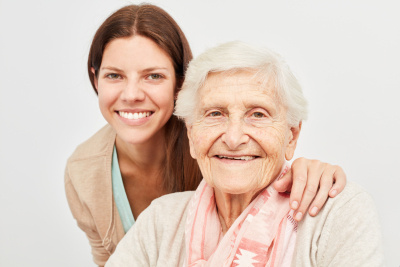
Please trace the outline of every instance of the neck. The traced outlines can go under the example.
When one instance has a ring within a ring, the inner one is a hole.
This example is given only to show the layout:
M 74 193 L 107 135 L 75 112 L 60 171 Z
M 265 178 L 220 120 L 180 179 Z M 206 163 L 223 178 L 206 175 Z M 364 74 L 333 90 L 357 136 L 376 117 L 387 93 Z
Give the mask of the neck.
M 214 187 L 215 197 L 219 217 L 222 229 L 223 234 L 225 234 L 233 224 L 235 221 L 248 206 L 261 192 L 275 181 L 279 177 L 284 175 L 287 171 L 286 167 L 290 167 L 285 162 L 280 168 L 280 172 L 275 170 L 276 174 L 271 177 L 276 177 L 269 181 L 265 186 L 260 189 L 255 189 L 251 191 L 247 192 L 243 194 L 231 194 L 225 193 L 218 189 L 219 188 Z
M 224 193 L 216 188 L 214 188 L 216 204 L 218 209 L 218 213 L 220 220 L 223 234 L 225 234 L 233 224 L 235 221 L 248 206 L 258 194 L 260 192 L 250 192 L 242 194 L 232 194 Z
M 119 162 L 125 162 L 144 173 L 151 172 L 158 172 L 163 169 L 165 165 L 166 151 L 165 128 L 163 128 L 144 143 L 136 144 L 132 144 L 128 143 L 123 140 L 117 135 L 116 140 L 116 147 L 118 155 Z

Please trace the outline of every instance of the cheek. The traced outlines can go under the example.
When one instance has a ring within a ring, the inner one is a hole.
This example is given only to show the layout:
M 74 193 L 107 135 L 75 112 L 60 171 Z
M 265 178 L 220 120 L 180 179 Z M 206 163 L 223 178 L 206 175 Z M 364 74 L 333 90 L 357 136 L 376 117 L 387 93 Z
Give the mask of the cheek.
M 194 150 L 196 154 L 197 157 L 202 156 L 203 156 L 207 153 L 209 145 L 208 146 L 209 140 L 209 136 L 206 132 L 206 134 L 202 134 L 201 131 L 197 131 L 195 130 L 193 134 L 193 140 Z
M 148 95 L 151 99 L 157 106 L 160 110 L 163 110 L 170 115 L 172 114 L 174 106 L 174 91 L 172 85 L 168 85 L 170 86 L 165 86 L 161 87 L 156 90 L 152 90 L 148 92 Z
M 196 155 L 202 157 L 206 157 L 210 149 L 217 140 L 218 138 L 221 134 L 221 129 L 218 129 L 218 127 L 211 127 L 213 128 L 199 126 L 197 127 L 193 127 L 193 140 L 194 146 L 196 153 Z
M 285 137 L 284 133 L 281 129 L 277 128 L 271 126 L 265 129 L 259 129 L 253 133 L 254 138 L 258 142 L 266 153 L 271 156 L 275 155 L 277 156 L 282 153 L 281 152 L 282 148 L 284 144 Z
M 117 101 L 119 94 L 118 90 L 112 90 L 117 88 L 109 88 L 105 86 L 101 86 L 101 84 L 99 84 L 98 89 L 98 96 L 99 106 L 102 112 L 103 112 L 110 109 L 115 102 Z

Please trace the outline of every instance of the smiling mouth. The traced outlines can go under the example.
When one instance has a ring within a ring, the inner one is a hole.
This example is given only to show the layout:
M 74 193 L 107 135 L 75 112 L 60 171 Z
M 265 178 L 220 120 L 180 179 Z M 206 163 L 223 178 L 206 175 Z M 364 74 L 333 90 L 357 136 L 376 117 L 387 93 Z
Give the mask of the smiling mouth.
M 118 111 L 118 114 L 122 117 L 127 119 L 134 120 L 140 119 L 151 116 L 154 112 L 148 111 L 150 112 L 144 112 L 132 113 L 120 111 Z
M 247 161 L 255 159 L 260 157 L 257 156 L 248 156 L 232 157 L 224 156 L 220 155 L 216 155 L 217 158 L 222 159 L 236 160 Z

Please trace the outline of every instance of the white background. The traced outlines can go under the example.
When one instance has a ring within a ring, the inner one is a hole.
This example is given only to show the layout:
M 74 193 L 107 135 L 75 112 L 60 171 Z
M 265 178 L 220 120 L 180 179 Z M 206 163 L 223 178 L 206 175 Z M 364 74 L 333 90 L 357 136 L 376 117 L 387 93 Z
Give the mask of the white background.
M 304 1 L 273 1 L 257 0 L 235 1 L 164 1 L 151 1 L 161 6 L 175 18 L 187 36 L 195 55 L 216 44 L 237 39 L 267 46 L 283 55 L 299 78 L 310 104 L 310 119 L 304 124 L 296 157 L 314 158 L 342 166 L 351 181 L 358 183 L 373 195 L 381 220 L 388 266 L 400 266 L 400 210 L 399 206 L 400 184 L 399 166 L 400 98 L 400 7 L 398 1 Z M 75 0 L 63 1 L 28 0 L 12 1 L 0 0 L 0 228 L 0 266 L 93 266 L 88 241 L 71 216 L 64 193 L 63 174 L 66 161 L 77 145 L 87 139 L 105 124 L 97 105 L 97 99 L 90 85 L 86 71 L 86 62 L 91 40 L 98 26 L 115 10 L 132 2 L 124 1 Z

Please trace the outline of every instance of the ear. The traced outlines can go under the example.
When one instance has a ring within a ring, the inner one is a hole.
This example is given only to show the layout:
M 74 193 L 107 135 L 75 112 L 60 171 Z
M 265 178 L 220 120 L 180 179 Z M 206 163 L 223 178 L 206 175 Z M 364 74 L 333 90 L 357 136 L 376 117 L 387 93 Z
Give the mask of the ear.
M 196 154 L 194 148 L 192 136 L 191 137 L 192 131 L 192 126 L 190 126 L 187 124 L 186 124 L 188 139 L 189 139 L 190 153 L 193 159 L 196 159 Z
M 91 72 L 93 73 L 94 77 L 94 84 L 95 86 L 97 92 L 98 90 L 98 82 L 95 72 L 95 70 L 92 66 L 91 68 Z
M 298 126 L 292 127 L 291 126 L 289 137 L 289 141 L 286 149 L 285 156 L 286 160 L 288 160 L 288 161 L 292 159 L 297 145 L 297 141 L 299 137 L 302 125 L 302 122 L 300 122 Z

